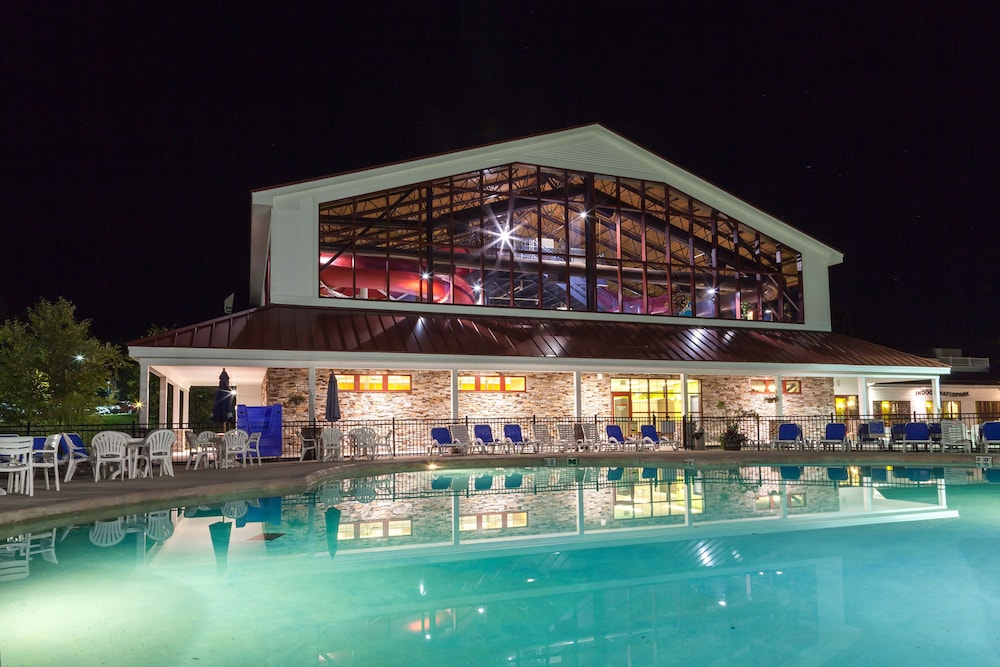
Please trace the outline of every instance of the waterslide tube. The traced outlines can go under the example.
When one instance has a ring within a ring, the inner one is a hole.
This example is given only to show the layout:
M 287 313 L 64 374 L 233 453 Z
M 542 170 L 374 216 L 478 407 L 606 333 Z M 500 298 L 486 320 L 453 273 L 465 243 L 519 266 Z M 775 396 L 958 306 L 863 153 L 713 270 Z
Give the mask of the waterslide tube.
M 478 300 L 472 286 L 459 276 L 436 276 L 432 279 L 422 279 L 419 264 L 416 260 L 390 258 L 387 272 L 385 258 L 357 257 L 354 266 L 350 257 L 338 257 L 328 264 L 333 257 L 330 253 L 320 253 L 320 282 L 329 290 L 341 293 L 347 293 L 354 289 L 364 289 L 385 290 L 387 275 L 389 292 L 418 296 L 429 293 L 432 285 L 435 303 L 475 304 Z

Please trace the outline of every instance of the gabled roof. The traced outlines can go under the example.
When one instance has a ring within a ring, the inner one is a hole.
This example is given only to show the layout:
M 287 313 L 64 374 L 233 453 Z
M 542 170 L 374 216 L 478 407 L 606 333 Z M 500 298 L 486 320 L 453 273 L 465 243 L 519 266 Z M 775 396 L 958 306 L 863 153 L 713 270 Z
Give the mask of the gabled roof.
M 931 376 L 946 374 L 949 367 L 938 362 L 832 332 L 738 327 L 701 327 L 653 323 L 509 316 L 438 314 L 343 308 L 269 305 L 130 342 L 129 353 L 137 359 L 162 357 L 169 349 L 189 360 L 199 348 L 223 358 L 222 350 L 248 361 L 258 351 L 260 360 L 280 360 L 283 353 L 291 360 L 329 361 L 332 367 L 358 360 L 380 367 L 423 368 L 462 365 L 464 359 L 491 361 L 507 367 L 543 367 L 553 370 L 617 369 L 635 366 L 645 370 L 688 369 L 706 373 L 727 371 L 733 373 L 793 372 L 823 375 L 858 373 Z

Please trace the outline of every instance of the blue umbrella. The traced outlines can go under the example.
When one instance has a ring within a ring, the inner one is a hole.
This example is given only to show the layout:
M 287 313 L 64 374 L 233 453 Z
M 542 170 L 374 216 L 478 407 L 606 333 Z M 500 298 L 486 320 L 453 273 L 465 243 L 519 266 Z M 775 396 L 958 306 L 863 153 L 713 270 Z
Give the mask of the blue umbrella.
M 341 420 L 341 413 L 339 403 L 339 393 L 337 380 L 335 374 L 331 373 L 328 384 L 327 399 L 325 413 L 326 420 L 330 422 L 335 422 Z
M 212 414 L 212 421 L 216 423 L 222 423 L 226 425 L 234 421 L 235 409 L 235 398 L 232 393 L 227 372 L 223 369 L 219 377 L 219 384 L 215 396 Z

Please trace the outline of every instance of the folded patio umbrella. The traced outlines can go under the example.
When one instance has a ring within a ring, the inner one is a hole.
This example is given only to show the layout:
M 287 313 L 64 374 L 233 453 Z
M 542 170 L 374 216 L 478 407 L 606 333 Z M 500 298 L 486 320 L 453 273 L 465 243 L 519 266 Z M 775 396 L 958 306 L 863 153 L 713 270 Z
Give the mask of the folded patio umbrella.
M 216 423 L 223 423 L 227 428 L 230 423 L 234 422 L 235 408 L 234 404 L 235 400 L 230 387 L 228 374 L 224 368 L 219 377 L 219 384 L 215 396 L 212 414 L 212 421 Z
M 327 398 L 325 414 L 326 421 L 335 422 L 341 420 L 341 413 L 339 403 L 339 393 L 337 380 L 335 374 L 331 373 L 328 384 L 327 393 Z
M 210 534 L 218 570 L 222 571 L 227 568 L 228 560 L 228 553 L 232 528 L 232 523 L 228 523 L 225 519 L 209 524 Z

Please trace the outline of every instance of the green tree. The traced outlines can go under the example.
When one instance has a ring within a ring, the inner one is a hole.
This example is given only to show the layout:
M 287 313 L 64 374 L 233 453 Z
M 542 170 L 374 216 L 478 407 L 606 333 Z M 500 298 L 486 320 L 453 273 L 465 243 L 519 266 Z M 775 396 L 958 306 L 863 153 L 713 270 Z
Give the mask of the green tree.
M 54 303 L 43 299 L 29 309 L 25 320 L 9 319 L 0 328 L 0 419 L 9 423 L 42 424 L 58 425 L 90 422 L 96 420 L 96 409 L 103 401 L 102 397 L 115 373 L 126 363 L 122 350 L 90 336 L 90 320 L 76 321 L 75 305 L 60 297 Z

